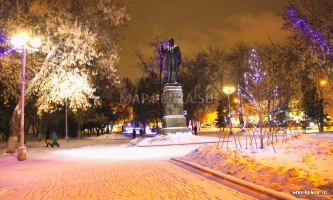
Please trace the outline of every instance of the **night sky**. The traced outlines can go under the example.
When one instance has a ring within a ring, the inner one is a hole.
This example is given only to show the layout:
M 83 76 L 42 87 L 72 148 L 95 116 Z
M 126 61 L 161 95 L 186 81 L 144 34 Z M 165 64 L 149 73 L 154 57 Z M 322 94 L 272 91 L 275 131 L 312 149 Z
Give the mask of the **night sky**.
M 164 38 L 174 38 L 176 44 L 180 46 L 183 57 L 191 56 L 194 53 L 206 49 L 210 46 L 221 46 L 227 48 L 236 44 L 237 42 L 242 41 L 249 45 L 255 47 L 256 44 L 268 43 L 270 37 L 276 43 L 282 43 L 288 32 L 281 29 L 283 22 L 282 18 L 278 14 L 284 12 L 287 5 L 288 0 L 122 0 L 122 2 L 128 3 L 128 12 L 131 16 L 131 19 L 121 34 L 126 39 L 119 44 L 122 49 L 120 53 L 120 61 L 118 71 L 121 78 L 128 77 L 134 80 L 142 76 L 142 70 L 135 65 L 138 61 L 134 54 L 138 49 L 147 57 L 152 55 L 153 50 L 147 45 L 151 40 L 157 37 Z

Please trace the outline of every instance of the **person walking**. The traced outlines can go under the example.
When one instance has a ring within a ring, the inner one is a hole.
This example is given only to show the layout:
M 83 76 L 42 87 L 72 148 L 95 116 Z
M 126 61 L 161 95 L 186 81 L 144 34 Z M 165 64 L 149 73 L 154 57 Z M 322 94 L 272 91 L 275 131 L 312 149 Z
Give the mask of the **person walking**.
M 144 132 L 142 128 L 140 128 L 139 133 L 140 133 L 140 137 L 143 138 L 143 136 Z
M 50 128 L 47 128 L 45 140 L 46 144 L 46 147 L 52 146 L 50 138 Z
M 195 125 L 194 128 L 194 135 L 197 135 L 197 125 Z
M 58 148 L 60 146 L 57 141 L 57 135 L 55 131 L 53 131 L 52 134 L 52 142 L 51 147 L 54 147 L 54 145 L 57 145 Z
M 132 139 L 135 139 L 136 137 L 136 132 L 135 128 L 133 128 L 133 132 Z

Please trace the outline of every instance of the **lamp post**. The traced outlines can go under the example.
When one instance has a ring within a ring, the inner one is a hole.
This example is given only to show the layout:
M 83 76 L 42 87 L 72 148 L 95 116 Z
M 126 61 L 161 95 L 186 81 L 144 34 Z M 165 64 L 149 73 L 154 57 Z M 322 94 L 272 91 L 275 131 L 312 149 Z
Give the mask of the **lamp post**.
M 235 90 L 235 88 L 231 86 L 232 87 L 228 86 L 225 86 L 223 89 L 224 93 L 228 95 L 228 116 L 229 122 L 230 136 L 232 133 L 232 124 L 231 119 L 230 104 L 230 94 L 232 94 Z
M 65 132 L 66 134 L 65 138 L 68 143 L 68 110 L 67 101 L 67 97 L 66 99 L 66 111 L 65 109 L 66 114 L 65 112 L 66 116 L 65 117 L 67 118 L 65 120 L 67 121 L 65 123 L 67 124 L 64 126 L 66 126 L 65 130 L 66 128 Z
M 22 71 L 20 87 L 20 110 L 21 108 L 20 117 L 20 125 L 19 129 L 20 139 L 20 144 L 18 148 L 18 160 L 21 161 L 25 161 L 26 159 L 26 148 L 24 144 L 24 113 L 25 93 L 25 74 L 26 54 L 26 48 L 27 50 L 28 46 L 26 46 L 27 42 L 30 42 L 31 46 L 35 47 L 35 48 L 39 47 L 41 43 L 40 40 L 39 40 L 35 38 L 30 40 L 28 34 L 24 33 L 22 33 L 12 38 L 12 43 L 14 46 L 14 48 L 21 49 L 22 51 Z
M 327 81 L 325 80 L 321 80 L 320 83 L 320 96 L 319 103 L 320 107 L 319 120 L 319 132 L 323 132 L 324 130 L 324 121 L 323 106 L 323 88 L 327 83 Z

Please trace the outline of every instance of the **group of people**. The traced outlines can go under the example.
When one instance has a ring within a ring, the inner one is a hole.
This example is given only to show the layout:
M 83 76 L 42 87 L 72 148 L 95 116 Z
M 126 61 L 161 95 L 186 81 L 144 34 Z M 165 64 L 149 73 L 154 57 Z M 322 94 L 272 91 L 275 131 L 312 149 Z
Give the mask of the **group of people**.
M 133 132 L 132 139 L 136 139 L 136 132 L 135 128 L 133 128 Z M 143 138 L 143 136 L 144 132 L 142 128 L 139 129 L 140 137 Z
M 46 133 L 46 137 L 45 141 L 46 143 L 46 147 L 54 147 L 56 144 L 58 148 L 60 146 L 57 140 L 57 135 L 55 131 L 53 131 L 49 128 L 48 128 Z M 51 139 L 50 137 L 51 135 Z

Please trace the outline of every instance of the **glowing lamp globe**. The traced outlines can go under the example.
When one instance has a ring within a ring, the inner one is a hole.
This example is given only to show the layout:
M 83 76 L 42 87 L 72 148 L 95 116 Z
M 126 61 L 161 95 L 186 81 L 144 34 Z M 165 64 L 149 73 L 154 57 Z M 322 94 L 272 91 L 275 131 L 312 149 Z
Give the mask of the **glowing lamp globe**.
M 41 46 L 41 40 L 38 38 L 34 38 L 30 41 L 30 45 L 35 48 L 37 48 Z
M 232 87 L 226 86 L 223 88 L 224 93 L 228 94 L 232 94 L 235 90 L 235 88 L 231 86 Z
M 21 33 L 18 35 L 13 37 L 11 41 L 14 47 L 18 47 L 23 45 L 27 42 L 29 41 L 29 35 L 26 33 Z
M 41 40 L 37 38 L 30 39 L 29 35 L 26 33 L 20 33 L 20 34 L 13 37 L 11 41 L 11 43 L 12 43 L 14 47 L 19 47 L 23 45 L 28 43 L 29 41 L 29 45 L 34 48 L 37 48 L 41 46 Z
M 325 86 L 327 83 L 327 81 L 325 80 L 321 80 L 320 83 L 321 86 Z

